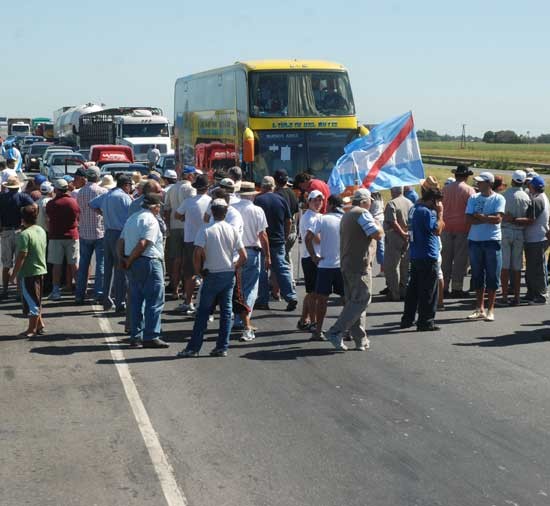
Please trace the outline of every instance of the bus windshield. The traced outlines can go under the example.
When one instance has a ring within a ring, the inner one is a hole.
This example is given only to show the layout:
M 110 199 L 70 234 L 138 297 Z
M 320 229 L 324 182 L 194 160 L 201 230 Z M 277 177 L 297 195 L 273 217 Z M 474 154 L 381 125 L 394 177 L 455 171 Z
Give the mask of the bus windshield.
M 251 116 L 260 117 L 308 117 L 347 116 L 355 114 L 354 105 L 348 75 L 344 72 L 314 71 L 308 72 L 300 71 L 250 72 L 249 78 L 250 110 Z
M 169 136 L 169 129 L 168 124 L 149 124 L 124 124 L 123 129 L 123 137 L 165 137 Z
M 295 131 L 285 131 L 260 131 L 257 156 L 254 165 L 254 179 L 259 182 L 264 176 L 272 174 L 278 169 L 284 168 L 292 179 L 299 172 L 309 171 L 317 178 L 327 181 L 336 161 L 343 155 L 345 146 L 355 137 L 357 131 L 351 130 Z

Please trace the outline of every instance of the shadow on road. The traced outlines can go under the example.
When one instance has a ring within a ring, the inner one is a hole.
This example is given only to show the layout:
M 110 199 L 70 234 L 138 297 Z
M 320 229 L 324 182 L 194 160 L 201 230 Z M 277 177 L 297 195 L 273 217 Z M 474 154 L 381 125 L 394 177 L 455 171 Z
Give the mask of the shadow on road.
M 264 361 L 271 361 L 294 360 L 306 357 L 317 357 L 337 354 L 336 350 L 328 348 L 318 349 L 307 349 L 295 347 L 284 349 L 263 350 L 255 351 L 241 355 L 241 358 Z
M 550 340 L 550 330 L 537 328 L 533 330 L 520 330 L 503 336 L 483 337 L 479 337 L 477 342 L 463 343 L 453 343 L 454 346 L 463 347 L 503 347 L 538 343 Z

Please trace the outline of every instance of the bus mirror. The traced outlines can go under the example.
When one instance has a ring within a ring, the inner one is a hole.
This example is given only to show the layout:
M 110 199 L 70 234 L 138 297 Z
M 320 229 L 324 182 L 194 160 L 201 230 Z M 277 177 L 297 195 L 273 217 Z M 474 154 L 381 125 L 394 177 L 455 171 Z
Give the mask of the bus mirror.
M 368 135 L 370 132 L 368 128 L 363 125 L 360 125 L 358 128 L 358 133 L 359 137 L 362 137 Z
M 243 158 L 244 162 L 248 163 L 253 162 L 255 157 L 254 148 L 254 135 L 252 130 L 248 127 L 244 130 L 243 137 Z

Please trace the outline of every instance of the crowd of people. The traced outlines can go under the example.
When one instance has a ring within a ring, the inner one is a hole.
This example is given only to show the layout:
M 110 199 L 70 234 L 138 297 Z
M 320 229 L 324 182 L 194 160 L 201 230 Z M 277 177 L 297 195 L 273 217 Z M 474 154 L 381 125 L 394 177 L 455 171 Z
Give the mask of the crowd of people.
M 391 197 L 385 205 L 381 195 L 360 187 L 348 198 L 330 194 L 328 185 L 306 173 L 297 174 L 290 188 L 288 174 L 283 169 L 263 178 L 258 190 L 253 182 L 243 181 L 240 167 L 216 172 L 214 182 L 191 165 L 161 175 L 152 170 L 148 176 L 122 174 L 101 179 L 99 168 L 90 162 L 73 176 L 49 181 L 40 175 L 28 179 L 15 169 L 13 157 L 1 163 L 0 215 L 2 259 L 2 298 L 9 297 L 8 284 L 16 282 L 29 323 L 22 335 L 30 337 L 46 332 L 42 315 L 42 293 L 54 301 L 61 299 L 63 290 L 74 296 L 74 304 L 95 303 L 124 316 L 130 347 L 165 348 L 170 345 L 162 339 L 161 319 L 166 299 L 182 300 L 176 311 L 195 318 L 191 336 L 179 357 L 196 357 L 201 351 L 205 331 L 219 309 L 218 337 L 211 356 L 227 356 L 231 332 L 238 331 L 242 341 L 254 340 L 253 310 L 270 311 L 270 299 L 285 299 L 287 312 L 295 312 L 299 304 L 291 250 L 297 243 L 305 288 L 297 330 L 311 333 L 311 341 L 329 341 L 338 351 L 348 350 L 347 341 L 353 341 L 357 350 L 369 349 L 365 315 L 373 294 L 373 264 L 378 263 L 387 287 L 381 292 L 388 301 L 405 301 L 400 328 L 416 326 L 418 331 L 437 331 L 436 312 L 445 308 L 445 298 L 468 298 L 470 289 L 476 293 L 475 310 L 466 318 L 495 320 L 495 306 L 520 305 L 521 272 L 525 262 L 526 301 L 531 304 L 546 304 L 547 274 L 546 256 L 550 211 L 543 178 L 532 172 L 514 171 L 511 186 L 507 190 L 501 178 L 485 171 L 474 178 L 475 188 L 467 183 L 474 172 L 460 164 L 443 186 L 431 175 L 420 183 L 419 194 L 411 187 L 392 187 Z M 332 293 L 342 298 L 343 308 L 331 327 L 324 329 L 328 300 Z M 470 288 L 464 289 L 469 264 L 471 272 Z M 92 277 L 91 266 L 95 255 L 95 270 Z

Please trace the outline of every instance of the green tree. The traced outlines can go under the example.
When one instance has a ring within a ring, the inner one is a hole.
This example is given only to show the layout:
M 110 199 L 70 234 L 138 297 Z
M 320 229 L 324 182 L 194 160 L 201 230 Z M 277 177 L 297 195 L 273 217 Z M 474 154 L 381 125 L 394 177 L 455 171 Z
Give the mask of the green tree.
M 486 131 L 483 136 L 483 142 L 490 143 L 494 143 L 495 141 L 495 133 L 492 131 Z

